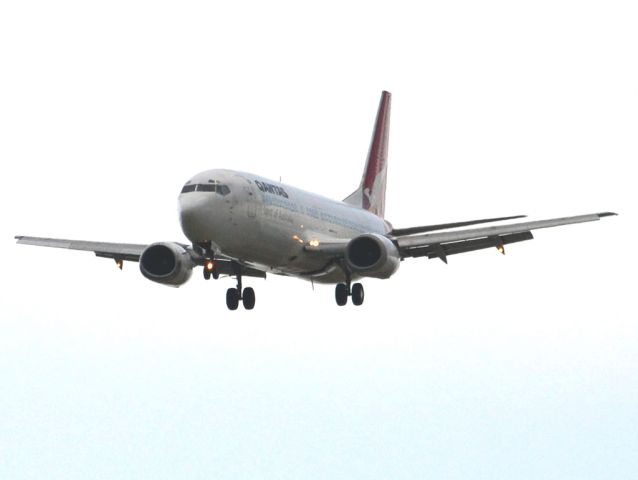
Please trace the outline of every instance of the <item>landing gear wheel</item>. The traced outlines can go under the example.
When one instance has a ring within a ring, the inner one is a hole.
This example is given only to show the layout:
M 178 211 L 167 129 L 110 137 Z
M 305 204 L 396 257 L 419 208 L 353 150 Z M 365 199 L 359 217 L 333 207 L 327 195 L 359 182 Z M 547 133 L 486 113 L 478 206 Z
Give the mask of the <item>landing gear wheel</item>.
M 217 280 L 219 277 L 219 273 L 216 267 L 215 267 L 212 272 L 212 276 L 214 280 Z
M 205 267 L 204 266 L 203 275 L 205 280 L 209 280 L 211 276 L 211 272 Z
M 236 310 L 238 307 L 240 297 L 239 290 L 235 288 L 229 288 L 226 293 L 226 303 L 229 310 Z
M 346 283 L 338 283 L 335 288 L 335 298 L 337 305 L 342 306 L 346 305 L 348 296 L 348 289 Z
M 242 299 L 243 305 L 246 310 L 251 310 L 254 308 L 255 304 L 255 293 L 252 287 L 247 287 L 243 290 Z
M 364 291 L 363 287 L 361 283 L 356 283 L 352 285 L 351 297 L 352 295 L 352 303 L 357 306 L 363 305 L 362 304 L 364 300 Z

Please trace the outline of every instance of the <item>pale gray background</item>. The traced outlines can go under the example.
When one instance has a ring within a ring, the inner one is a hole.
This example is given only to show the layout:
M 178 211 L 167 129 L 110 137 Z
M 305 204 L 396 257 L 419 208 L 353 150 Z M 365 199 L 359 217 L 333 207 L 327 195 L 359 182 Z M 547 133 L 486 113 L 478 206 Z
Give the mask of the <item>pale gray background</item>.
M 638 111 L 637 20 L 633 2 L 232 2 L 4 2 L 0 8 L 0 155 L 2 174 L 0 349 L 0 479 L 320 478 L 623 479 L 638 476 L 638 333 L 636 309 L 635 210 Z M 185 287 L 174 290 L 147 282 L 132 263 L 120 273 L 111 262 L 88 254 L 14 245 L 13 234 L 137 242 L 184 239 L 178 226 L 176 197 L 184 181 L 202 169 L 224 167 L 251 171 L 336 198 L 349 194 L 359 181 L 381 89 L 393 92 L 387 216 L 397 227 L 523 213 L 540 218 L 617 209 L 622 215 L 596 223 L 537 232 L 533 241 L 509 247 L 505 258 L 490 250 L 451 258 L 448 266 L 427 259 L 406 261 L 391 281 L 365 281 L 367 297 L 364 307 L 336 308 L 332 289 L 280 277 L 247 282 L 258 290 L 256 311 L 228 313 L 223 299 L 230 280 L 204 283 L 198 271 Z

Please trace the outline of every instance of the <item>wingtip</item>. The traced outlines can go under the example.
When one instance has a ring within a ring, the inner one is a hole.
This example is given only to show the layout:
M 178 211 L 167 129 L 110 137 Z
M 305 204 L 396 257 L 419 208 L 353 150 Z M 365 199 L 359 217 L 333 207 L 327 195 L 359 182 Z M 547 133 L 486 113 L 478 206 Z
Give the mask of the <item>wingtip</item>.
M 619 214 L 615 212 L 603 212 L 597 214 L 599 218 L 601 218 L 611 216 L 616 216 Z

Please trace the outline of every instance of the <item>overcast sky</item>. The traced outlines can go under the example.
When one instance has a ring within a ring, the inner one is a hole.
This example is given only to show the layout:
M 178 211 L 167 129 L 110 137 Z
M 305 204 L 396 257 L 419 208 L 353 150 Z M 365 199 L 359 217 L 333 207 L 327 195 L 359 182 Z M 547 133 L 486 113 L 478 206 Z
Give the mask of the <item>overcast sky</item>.
M 638 321 L 636 305 L 636 178 L 638 115 L 638 18 L 633 2 L 550 2 L 221 2 L 4 2 L 0 8 L 0 148 L 3 268 L 0 308 L 0 479 L 295 479 L 304 478 L 589 479 L 634 478 L 638 475 Z M 256 310 L 228 312 L 223 298 L 232 281 L 204 282 L 198 270 L 184 287 L 175 290 L 148 282 L 131 262 L 120 272 L 111 261 L 83 253 L 14 245 L 15 234 L 140 243 L 164 240 L 185 241 L 177 219 L 177 194 L 191 175 L 209 168 L 241 168 L 340 200 L 358 185 L 381 90 L 393 93 L 386 215 L 398 227 L 525 213 L 536 219 L 613 210 L 622 214 L 599 222 L 539 231 L 533 241 L 508 247 L 505 257 L 491 250 L 451 257 L 448 264 L 424 259 L 406 260 L 392 280 L 365 280 L 366 302 L 362 307 L 336 307 L 333 289 L 283 277 L 247 281 L 257 292 Z

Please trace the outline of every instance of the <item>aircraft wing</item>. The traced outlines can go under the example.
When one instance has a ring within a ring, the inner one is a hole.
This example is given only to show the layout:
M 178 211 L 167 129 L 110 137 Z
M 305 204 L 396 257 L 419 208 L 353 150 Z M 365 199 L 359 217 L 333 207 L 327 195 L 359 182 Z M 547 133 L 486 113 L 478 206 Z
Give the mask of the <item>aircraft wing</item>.
M 459 222 L 423 226 L 404 228 L 394 228 L 388 233 L 392 236 L 400 236 L 417 234 L 440 230 L 443 230 L 468 226 L 485 223 L 489 223 L 522 218 L 526 215 L 515 215 L 517 216 L 512 216 L 475 220 Z
M 99 257 L 111 258 L 119 260 L 138 261 L 142 253 L 148 245 L 86 241 L 24 236 L 16 236 L 17 243 L 20 244 L 58 248 L 85 251 L 93 251 Z
M 486 248 L 495 247 L 504 254 L 503 245 L 533 239 L 532 230 L 593 221 L 616 214 L 611 212 L 599 213 L 526 222 L 504 225 L 416 235 L 395 236 L 391 238 L 397 246 L 402 258 L 427 256 L 429 258 L 439 258 L 447 263 L 447 256 Z
M 123 261 L 129 261 L 138 262 L 140 257 L 144 251 L 149 245 L 121 243 L 87 241 L 24 236 L 16 236 L 15 238 L 18 244 L 49 247 L 83 251 L 93 251 L 97 257 L 111 258 L 115 260 L 121 269 Z M 217 265 L 218 272 L 222 275 L 236 275 L 238 267 L 242 275 L 247 276 L 265 278 L 266 274 L 263 271 L 234 263 L 231 259 L 225 258 L 216 258 L 215 261 Z M 191 253 L 191 257 L 194 265 L 203 265 L 204 261 L 202 255 L 195 254 L 190 246 L 183 244 L 177 243 L 182 247 Z
M 387 235 L 397 247 L 401 258 L 418 257 L 438 258 L 447 263 L 447 256 L 462 253 L 489 248 L 496 248 L 504 254 L 504 245 L 533 239 L 532 230 L 593 221 L 616 214 L 611 212 L 598 213 L 576 216 L 487 227 L 448 231 L 424 234 L 407 234 L 397 235 L 396 232 L 418 232 L 438 230 L 444 227 L 451 228 L 463 225 L 471 225 L 500 220 L 498 219 L 487 219 L 472 221 L 403 229 L 395 229 Z M 347 239 L 339 240 L 335 239 L 315 245 L 308 244 L 303 247 L 306 251 L 318 253 L 329 258 L 343 258 L 349 241 Z

